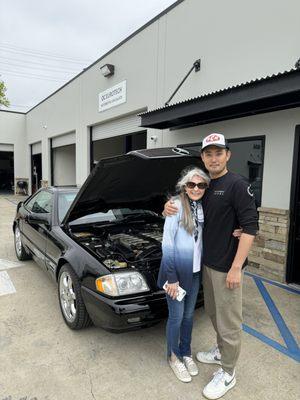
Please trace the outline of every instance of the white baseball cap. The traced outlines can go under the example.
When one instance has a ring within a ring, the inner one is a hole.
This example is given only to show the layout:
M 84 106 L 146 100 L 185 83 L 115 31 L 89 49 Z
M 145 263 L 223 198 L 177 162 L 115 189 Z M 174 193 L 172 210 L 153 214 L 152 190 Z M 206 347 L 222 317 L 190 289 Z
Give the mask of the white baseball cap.
M 229 148 L 226 140 L 224 136 L 224 135 L 217 133 L 211 133 L 211 134 L 207 136 L 203 139 L 202 144 L 201 151 L 203 151 L 206 147 L 211 146 L 216 146 L 222 148 Z

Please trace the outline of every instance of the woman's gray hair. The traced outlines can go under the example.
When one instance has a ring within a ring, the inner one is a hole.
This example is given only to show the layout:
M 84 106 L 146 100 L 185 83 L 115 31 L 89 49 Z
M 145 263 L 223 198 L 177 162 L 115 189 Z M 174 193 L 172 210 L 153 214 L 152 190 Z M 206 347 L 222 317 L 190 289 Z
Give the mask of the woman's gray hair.
M 176 185 L 176 189 L 180 192 L 182 192 L 187 182 L 191 181 L 191 180 L 195 175 L 200 177 L 205 180 L 205 181 L 208 185 L 210 183 L 210 179 L 208 175 L 202 170 L 200 168 L 194 167 L 188 167 L 182 171 L 181 176 Z
M 191 181 L 194 176 L 198 176 L 204 180 L 208 184 L 210 183 L 210 179 L 208 175 L 204 171 L 199 168 L 195 167 L 188 167 L 182 171 L 181 176 L 177 183 L 176 188 L 179 193 L 178 197 L 182 204 L 182 217 L 180 222 L 186 231 L 192 235 L 194 231 L 195 227 L 190 205 L 189 198 L 185 190 L 185 186 L 187 182 Z

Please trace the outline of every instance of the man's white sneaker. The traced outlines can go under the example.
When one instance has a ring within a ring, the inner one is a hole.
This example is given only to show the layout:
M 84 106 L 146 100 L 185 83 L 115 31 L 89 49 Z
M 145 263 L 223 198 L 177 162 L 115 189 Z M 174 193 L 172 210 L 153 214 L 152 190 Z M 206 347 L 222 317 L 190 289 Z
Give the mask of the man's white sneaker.
M 198 375 L 198 368 L 194 361 L 192 357 L 184 356 L 183 359 L 184 365 L 185 363 L 186 368 L 191 376 L 194 376 Z
M 169 364 L 174 373 L 179 380 L 186 383 L 189 382 L 191 382 L 192 379 L 188 371 L 185 366 L 180 360 L 177 359 L 174 361 L 169 360 Z
M 196 354 L 196 358 L 199 362 L 212 364 L 216 364 L 221 365 L 221 355 L 218 347 L 217 345 L 210 350 L 211 351 L 205 352 L 199 352 Z
M 217 399 L 221 397 L 227 393 L 227 391 L 234 387 L 236 383 L 235 372 L 231 375 L 226 372 L 221 368 L 215 373 L 214 374 L 213 379 L 206 385 L 203 391 L 203 395 L 207 398 L 212 400 Z

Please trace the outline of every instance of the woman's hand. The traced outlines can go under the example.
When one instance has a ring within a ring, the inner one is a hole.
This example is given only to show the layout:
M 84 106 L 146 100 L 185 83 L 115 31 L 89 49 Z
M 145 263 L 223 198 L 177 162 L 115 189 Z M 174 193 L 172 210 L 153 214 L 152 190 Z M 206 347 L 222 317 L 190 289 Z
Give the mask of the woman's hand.
M 166 202 L 164 207 L 163 214 L 165 216 L 170 216 L 174 215 L 179 211 L 175 204 L 174 205 L 174 201 L 172 199 L 167 202 Z
M 179 282 L 175 282 L 177 283 L 167 284 L 166 291 L 166 293 L 174 300 L 176 299 L 178 291 Z

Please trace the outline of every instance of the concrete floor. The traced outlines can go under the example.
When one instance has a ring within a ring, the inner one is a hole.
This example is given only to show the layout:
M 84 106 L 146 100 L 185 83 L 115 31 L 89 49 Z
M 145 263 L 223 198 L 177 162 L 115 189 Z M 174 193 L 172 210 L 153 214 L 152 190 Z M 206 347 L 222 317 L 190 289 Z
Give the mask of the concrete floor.
M 19 262 L 14 255 L 13 238 L 11 227 L 17 201 L 15 197 L 0 196 L 0 273 L 6 273 L 13 285 L 15 292 L 0 295 L 0 400 L 73 400 L 92 399 L 110 400 L 114 399 L 159 400 L 169 399 L 184 400 L 203 399 L 201 392 L 204 386 L 218 366 L 199 364 L 200 374 L 188 384 L 178 382 L 166 363 L 165 352 L 165 322 L 148 329 L 118 335 L 109 333 L 94 327 L 78 332 L 71 331 L 64 323 L 60 314 L 56 287 L 48 277 L 33 261 Z M 284 399 L 295 400 L 300 398 L 300 363 L 294 359 L 248 333 L 243 332 L 243 346 L 237 369 L 237 385 L 223 399 L 271 400 Z M 245 326 L 249 327 L 282 346 L 286 345 L 252 277 L 245 275 L 244 290 L 244 310 Z M 265 282 L 266 287 L 290 331 L 299 344 L 300 336 L 300 295 L 272 285 Z M 214 344 L 214 333 L 210 323 L 203 309 L 197 309 L 195 315 L 194 333 L 192 346 L 194 352 L 207 349 Z

